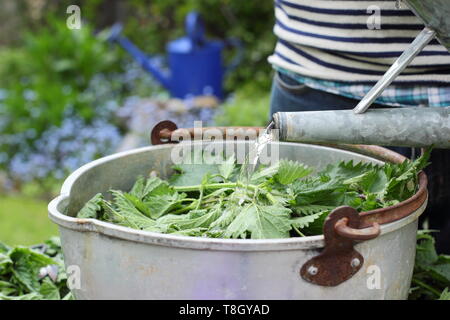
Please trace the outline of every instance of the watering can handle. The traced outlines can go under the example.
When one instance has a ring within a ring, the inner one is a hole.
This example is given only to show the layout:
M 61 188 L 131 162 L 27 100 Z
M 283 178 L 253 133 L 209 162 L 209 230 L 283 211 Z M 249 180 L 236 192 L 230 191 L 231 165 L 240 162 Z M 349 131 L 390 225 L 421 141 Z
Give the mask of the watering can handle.
M 234 70 L 241 62 L 243 58 L 243 52 L 244 52 L 242 43 L 239 39 L 235 38 L 230 38 L 226 40 L 226 43 L 235 48 L 236 49 L 236 53 L 235 55 L 226 67 L 225 70 L 225 74 L 229 73 L 229 72 Z
M 185 22 L 185 27 L 187 36 L 189 37 L 194 44 L 201 44 L 204 40 L 204 24 L 202 19 L 199 13 L 194 11 L 189 13 L 186 17 Z
M 435 31 L 427 27 L 426 26 L 410 45 L 386 72 L 383 76 L 363 98 L 353 110 L 357 114 L 363 114 L 370 106 L 394 80 L 411 62 L 436 35 Z
M 120 23 L 115 23 L 110 29 L 109 34 L 107 40 L 111 42 L 117 41 L 121 36 L 121 35 L 123 29 L 123 25 Z
M 192 43 L 197 45 L 201 45 L 204 41 L 205 37 L 204 36 L 205 31 L 204 24 L 203 20 L 198 12 L 192 11 L 186 16 L 185 23 L 185 27 L 187 36 L 191 39 Z M 226 74 L 235 69 L 239 65 L 242 60 L 243 56 L 243 48 L 242 44 L 240 40 L 236 38 L 230 38 L 225 41 L 229 46 L 234 47 L 237 51 L 235 55 L 225 69 L 225 74 Z

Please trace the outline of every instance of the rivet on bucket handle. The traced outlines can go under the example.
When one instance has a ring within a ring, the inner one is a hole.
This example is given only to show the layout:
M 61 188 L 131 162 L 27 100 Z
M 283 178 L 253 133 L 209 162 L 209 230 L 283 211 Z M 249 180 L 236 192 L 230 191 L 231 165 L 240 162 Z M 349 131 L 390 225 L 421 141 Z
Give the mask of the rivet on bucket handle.
M 161 144 L 172 143 L 171 138 L 172 133 L 176 130 L 178 129 L 177 125 L 173 122 L 169 120 L 165 120 L 158 123 L 154 126 L 151 132 L 150 139 L 152 145 L 157 145 Z
M 332 211 L 325 221 L 323 230 L 325 241 L 325 247 L 319 255 L 307 261 L 300 270 L 300 274 L 304 280 L 322 286 L 336 286 L 349 279 L 360 270 L 364 263 L 364 259 L 362 255 L 354 249 L 355 241 L 369 240 L 377 237 L 380 233 L 380 226 L 375 222 L 372 227 L 361 229 L 357 229 L 360 224 L 360 215 L 354 208 L 347 206 L 341 206 Z

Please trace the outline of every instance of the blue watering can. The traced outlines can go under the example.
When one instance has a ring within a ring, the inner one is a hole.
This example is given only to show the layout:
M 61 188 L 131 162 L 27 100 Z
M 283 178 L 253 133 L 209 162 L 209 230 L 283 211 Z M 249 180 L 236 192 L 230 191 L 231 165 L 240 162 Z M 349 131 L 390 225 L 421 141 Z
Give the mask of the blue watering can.
M 185 27 L 187 35 L 168 43 L 166 47 L 168 57 L 169 73 L 165 72 L 159 68 L 155 62 L 125 37 L 121 36 L 122 26 L 116 23 L 112 28 L 109 40 L 116 42 L 132 55 L 135 60 L 147 71 L 151 73 L 157 81 L 170 91 L 171 96 L 183 99 L 193 96 L 208 95 L 213 95 L 220 99 L 224 98 L 222 84 L 224 76 L 238 65 L 242 59 L 243 51 L 240 41 L 236 39 L 230 39 L 225 42 L 219 41 L 209 41 L 205 39 L 203 22 L 199 14 L 195 12 L 191 12 L 186 16 L 185 23 Z M 227 43 L 237 49 L 237 53 L 228 66 L 224 66 L 222 60 L 222 51 Z

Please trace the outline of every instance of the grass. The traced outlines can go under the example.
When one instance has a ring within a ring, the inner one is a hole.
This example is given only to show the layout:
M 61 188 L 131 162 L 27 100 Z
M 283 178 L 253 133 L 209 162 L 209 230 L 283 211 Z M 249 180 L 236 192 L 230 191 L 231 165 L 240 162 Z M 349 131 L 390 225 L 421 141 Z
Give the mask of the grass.
M 43 200 L 39 200 L 28 196 L 10 195 L 0 195 L 0 241 L 10 245 L 30 245 L 40 243 L 52 236 L 58 234 L 56 225 L 51 222 L 47 216 L 47 202 Z

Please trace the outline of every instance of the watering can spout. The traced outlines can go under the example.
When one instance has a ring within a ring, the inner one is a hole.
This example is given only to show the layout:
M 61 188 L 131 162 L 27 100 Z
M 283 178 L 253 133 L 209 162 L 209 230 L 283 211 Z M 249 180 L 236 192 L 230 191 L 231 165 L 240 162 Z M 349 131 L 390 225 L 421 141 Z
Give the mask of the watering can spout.
M 164 73 L 152 60 L 152 59 L 143 52 L 127 38 L 121 35 L 122 25 L 117 23 L 112 27 L 110 32 L 109 41 L 114 42 L 118 44 L 129 53 L 140 66 L 145 70 L 151 73 L 156 80 L 167 89 L 170 89 L 170 81 L 169 76 Z
M 273 115 L 275 126 L 279 131 L 279 140 L 295 142 L 332 144 L 336 143 L 353 144 L 364 144 L 403 147 L 425 147 L 433 145 L 437 148 L 443 148 L 450 149 L 450 107 L 434 108 L 411 107 L 407 108 L 372 109 L 362 115 L 354 113 L 350 110 L 291 112 L 278 112 Z

